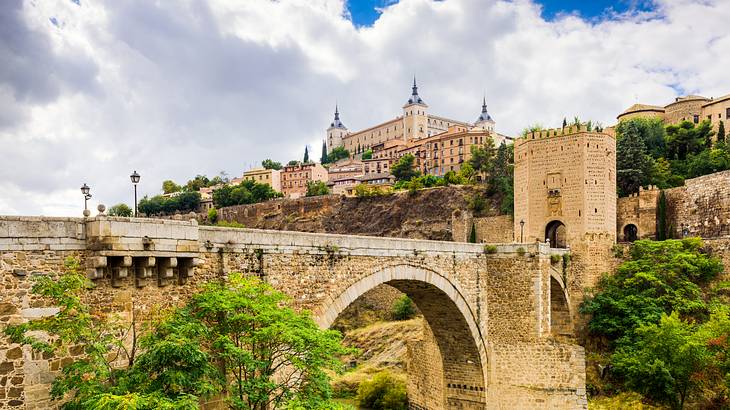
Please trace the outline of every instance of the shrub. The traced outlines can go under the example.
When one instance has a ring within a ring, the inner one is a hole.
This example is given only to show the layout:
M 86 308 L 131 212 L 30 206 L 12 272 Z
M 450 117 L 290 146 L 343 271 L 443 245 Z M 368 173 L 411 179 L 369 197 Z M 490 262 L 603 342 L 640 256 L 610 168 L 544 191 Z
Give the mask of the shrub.
M 363 184 L 362 183 L 355 186 L 355 197 L 371 197 L 391 195 L 393 192 L 392 188 L 388 187 L 383 187 L 375 185 Z
M 218 214 L 216 209 L 214 208 L 210 208 L 207 214 L 207 216 L 209 223 L 214 224 L 216 224 L 218 221 Z
M 477 213 L 481 212 L 487 207 L 487 203 L 483 196 L 479 194 L 475 194 L 469 198 L 468 207 L 472 212 Z
M 129 217 L 133 216 L 133 211 L 127 204 L 122 203 L 112 206 L 108 211 L 109 216 Z
M 497 252 L 497 247 L 494 245 L 485 245 L 484 248 L 484 252 L 487 254 L 496 254 Z
M 328 195 L 330 192 L 325 182 L 321 181 L 307 181 L 306 188 L 306 192 L 305 196 L 310 197 L 315 196 Z
M 526 252 L 526 250 L 522 247 L 520 247 L 516 249 L 517 254 L 520 256 L 524 256 Z
M 474 223 L 472 223 L 471 231 L 469 237 L 469 243 L 477 243 L 477 239 L 476 228 Z
M 408 405 L 406 386 L 404 381 L 395 377 L 388 372 L 384 371 L 377 374 L 371 380 L 361 383 L 358 389 L 357 400 L 359 407 L 375 410 L 406 410 Z
M 554 254 L 550 256 L 551 265 L 552 264 L 556 264 L 562 260 L 562 259 L 561 255 Z
M 393 305 L 392 310 L 392 317 L 396 320 L 409 320 L 415 316 L 416 312 L 415 306 L 412 300 L 406 295 L 402 295 Z
M 220 220 L 215 224 L 220 227 L 241 228 L 245 228 L 245 225 L 235 221 L 230 221 Z

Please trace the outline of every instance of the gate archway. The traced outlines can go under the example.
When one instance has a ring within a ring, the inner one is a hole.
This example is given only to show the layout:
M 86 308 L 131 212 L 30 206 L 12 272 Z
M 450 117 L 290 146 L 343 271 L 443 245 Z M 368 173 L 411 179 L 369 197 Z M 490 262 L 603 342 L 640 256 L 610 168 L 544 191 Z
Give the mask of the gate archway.
M 557 220 L 553 220 L 546 225 L 545 232 L 545 239 L 550 241 L 550 247 L 557 248 L 563 248 L 567 247 L 566 228 L 562 221 Z

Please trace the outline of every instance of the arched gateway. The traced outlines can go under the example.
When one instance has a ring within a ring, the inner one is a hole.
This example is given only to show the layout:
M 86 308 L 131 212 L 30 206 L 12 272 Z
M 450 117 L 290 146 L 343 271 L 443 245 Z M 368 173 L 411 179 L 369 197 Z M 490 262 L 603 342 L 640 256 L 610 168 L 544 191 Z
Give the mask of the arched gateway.
M 437 272 L 420 267 L 400 265 L 383 269 L 361 279 L 350 286 L 335 299 L 326 303 L 324 308 L 316 318 L 322 327 L 330 327 L 339 314 L 360 296 L 379 285 L 386 284 L 394 287 L 409 296 L 419 308 L 432 332 L 439 349 L 442 362 L 443 379 L 441 389 L 438 393 L 429 392 L 433 395 L 441 396 L 441 404 L 442 408 L 480 409 L 485 407 L 487 377 L 485 371 L 488 362 L 484 337 L 477 323 L 476 313 L 472 311 L 460 286 Z

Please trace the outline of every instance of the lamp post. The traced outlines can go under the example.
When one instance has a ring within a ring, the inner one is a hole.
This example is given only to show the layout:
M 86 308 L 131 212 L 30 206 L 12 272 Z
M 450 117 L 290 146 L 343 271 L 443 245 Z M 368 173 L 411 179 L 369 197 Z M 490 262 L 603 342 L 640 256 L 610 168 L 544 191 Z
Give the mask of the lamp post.
M 139 174 L 135 170 L 130 176 L 131 182 L 133 183 L 134 187 L 134 217 L 137 217 L 137 185 L 141 178 Z
M 523 243 L 523 236 L 525 221 L 522 219 L 520 222 L 521 231 L 520 238 L 520 243 Z
M 80 189 L 81 189 L 82 194 L 84 197 L 84 213 L 83 211 L 84 216 L 89 216 L 90 212 L 87 205 L 88 200 L 92 198 L 92 196 L 90 193 L 90 188 L 85 182 Z

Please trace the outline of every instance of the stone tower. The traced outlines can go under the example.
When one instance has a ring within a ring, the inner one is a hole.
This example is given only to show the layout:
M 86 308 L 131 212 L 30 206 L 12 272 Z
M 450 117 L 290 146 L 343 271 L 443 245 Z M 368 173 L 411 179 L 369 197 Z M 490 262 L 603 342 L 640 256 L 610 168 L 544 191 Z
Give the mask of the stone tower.
M 418 94 L 418 88 L 414 77 L 411 96 L 403 107 L 404 112 L 403 119 L 403 138 L 406 142 L 423 138 L 428 137 L 428 121 L 427 110 L 428 106 Z
M 334 115 L 334 119 L 330 126 L 327 130 L 327 152 L 329 153 L 337 147 L 343 146 L 343 137 L 349 134 L 349 132 L 345 125 L 340 121 L 338 107 L 337 104 Z
M 487 110 L 486 97 L 484 97 L 483 102 L 482 109 L 480 114 L 474 125 L 476 127 L 487 131 L 494 132 L 495 122 L 490 115 Z

